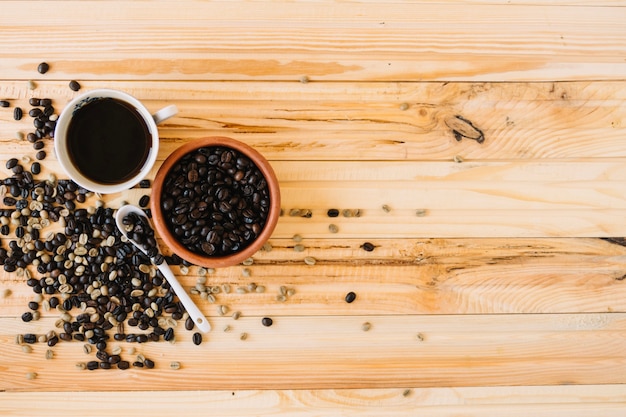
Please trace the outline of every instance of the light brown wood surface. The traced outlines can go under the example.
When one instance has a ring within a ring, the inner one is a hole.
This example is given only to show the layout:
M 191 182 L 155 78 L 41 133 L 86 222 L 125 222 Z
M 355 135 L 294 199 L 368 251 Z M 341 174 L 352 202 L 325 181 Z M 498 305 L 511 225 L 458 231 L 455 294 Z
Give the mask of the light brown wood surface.
M 142 415 L 205 414 L 229 416 L 622 416 L 626 414 L 626 248 L 626 67 L 626 3 L 622 1 L 382 1 L 327 2 L 205 1 L 7 1 L 0 3 L 0 100 L 10 100 L 11 108 L 0 108 L 0 179 L 11 175 L 4 162 L 13 156 L 35 158 L 31 144 L 16 137 L 32 130 L 31 118 L 13 121 L 13 107 L 29 108 L 29 97 L 51 97 L 58 112 L 76 93 L 67 88 L 70 80 L 79 80 L 83 89 L 112 88 L 128 91 L 153 111 L 174 102 L 180 113 L 159 126 L 161 144 L 156 168 L 179 145 L 204 136 L 223 135 L 248 143 L 269 159 L 279 178 L 284 212 L 270 241 L 273 250 L 255 253 L 252 265 L 216 269 L 207 275 L 207 285 L 231 285 L 233 292 L 217 294 L 215 304 L 192 294 L 214 328 L 197 347 L 179 322 L 174 344 L 113 342 L 130 358 L 139 353 L 156 360 L 156 369 L 79 371 L 75 365 L 92 359 L 77 341 L 54 346 L 54 359 L 45 359 L 46 345 L 39 343 L 28 354 L 14 341 L 18 333 L 44 334 L 54 328 L 59 312 L 43 310 L 41 319 L 26 324 L 19 318 L 34 295 L 22 276 L 0 270 L 0 415 Z M 114 209 L 124 202 L 136 203 L 147 190 L 135 189 L 102 197 Z M 41 178 L 64 176 L 48 140 Z M 185 288 L 193 288 L 202 270 L 172 268 Z M 329 208 L 359 210 L 359 217 L 327 217 Z M 264 293 L 239 293 L 233 290 L 253 283 L 266 288 Z M 286 301 L 276 301 L 282 285 L 295 291 Z M 311 218 L 289 215 L 292 209 L 311 209 Z M 52 66 L 44 76 L 35 69 L 44 60 Z M 349 290 L 358 293 L 355 303 L 343 301 Z M 295 251 L 295 234 L 302 238 L 303 251 Z M 272 327 L 261 326 L 262 317 L 273 317 Z M 370 253 L 362 248 L 366 241 L 376 246 Z M 180 361 L 181 369 L 170 370 L 171 361 Z M 228 307 L 228 315 L 218 314 L 220 304 Z M 12 236 L 0 239 L 5 248 Z

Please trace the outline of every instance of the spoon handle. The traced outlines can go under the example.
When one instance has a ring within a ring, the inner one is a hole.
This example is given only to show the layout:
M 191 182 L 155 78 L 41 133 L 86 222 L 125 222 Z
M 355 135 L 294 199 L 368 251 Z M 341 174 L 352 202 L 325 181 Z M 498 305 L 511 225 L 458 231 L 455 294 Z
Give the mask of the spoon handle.
M 171 270 L 167 263 L 161 263 L 158 268 L 164 276 L 194 322 L 200 331 L 207 334 L 211 329 L 209 322 L 196 305 L 181 285 Z

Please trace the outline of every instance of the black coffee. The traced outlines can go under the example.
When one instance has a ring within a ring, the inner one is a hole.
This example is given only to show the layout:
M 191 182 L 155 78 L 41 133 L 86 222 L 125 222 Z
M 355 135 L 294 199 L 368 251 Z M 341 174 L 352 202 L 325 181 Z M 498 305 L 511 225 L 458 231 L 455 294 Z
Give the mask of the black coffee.
M 140 171 L 148 157 L 152 144 L 152 136 L 143 118 L 134 107 L 124 102 L 110 98 L 102 98 L 83 105 L 80 109 L 76 110 L 68 127 L 67 140 L 68 153 L 72 162 L 83 175 L 94 182 L 105 184 L 115 184 L 123 182 L 135 176 Z

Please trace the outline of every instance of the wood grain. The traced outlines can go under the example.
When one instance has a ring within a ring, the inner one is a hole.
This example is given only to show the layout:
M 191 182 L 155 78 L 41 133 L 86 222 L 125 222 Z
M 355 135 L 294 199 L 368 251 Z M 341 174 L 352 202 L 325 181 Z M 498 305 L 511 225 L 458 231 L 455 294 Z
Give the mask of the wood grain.
M 525 416 L 532 414 L 540 417 L 563 415 L 574 417 L 602 416 L 607 417 L 620 417 L 625 411 L 623 399 L 625 393 L 623 385 L 617 384 L 600 386 L 589 385 L 573 386 L 492 387 L 488 392 L 474 387 L 434 388 L 346 389 L 318 390 L 231 390 L 204 391 L 201 396 L 195 391 L 181 391 L 173 395 L 165 395 L 161 392 L 142 391 L 134 392 L 81 392 L 80 397 L 84 400 L 76 402 L 76 392 L 38 392 L 38 400 L 29 409 L 34 412 L 51 416 L 67 416 L 67 404 L 71 402 L 77 414 L 88 414 L 92 416 L 107 416 L 115 412 L 131 417 L 145 415 L 146 404 L 152 404 L 151 416 L 169 416 L 183 409 L 200 410 L 210 409 L 214 413 L 223 416 L 264 415 L 291 416 L 296 412 L 302 416 L 346 416 L 350 415 L 375 416 L 385 415 L 393 417 L 406 415 L 451 417 L 460 415 L 472 417 Z M 0 412 L 16 416 L 30 416 L 22 404 L 30 400 L 31 394 L 19 392 L 0 393 Z M 98 409 L 92 404 L 105 404 L 105 409 Z
M 249 143 L 271 160 L 377 160 L 452 161 L 456 155 L 467 161 L 493 160 L 625 158 L 624 127 L 626 92 L 621 82 L 514 83 L 325 83 L 239 82 L 233 83 L 203 82 L 118 82 L 95 81 L 82 83 L 84 90 L 104 87 L 124 90 L 140 98 L 152 112 L 175 102 L 181 113 L 159 127 L 163 143 L 160 158 L 164 158 L 186 140 L 210 135 L 227 135 Z M 13 105 L 28 108 L 29 97 L 53 97 L 58 112 L 74 94 L 64 82 L 42 80 L 34 91 L 29 90 L 26 82 L 9 82 L 0 87 L 0 96 L 11 101 Z M 28 117 L 19 122 L 13 121 L 12 109 L 0 109 L 0 138 L 12 153 L 20 149 L 15 137 L 16 131 L 29 132 L 33 127 Z M 470 139 L 458 141 L 445 121 L 456 115 L 468 119 L 485 134 L 485 141 L 481 145 Z M 27 153 L 29 144 L 24 143 L 22 152 Z
M 605 7 L 548 5 L 540 8 L 509 4 L 502 5 L 451 3 L 391 3 L 382 8 L 376 3 L 339 2 L 327 8 L 323 3 L 283 2 L 268 7 L 264 2 L 251 2 L 242 7 L 236 2 L 195 2 L 192 7 L 178 7 L 175 2 L 154 2 L 148 9 L 141 2 L 119 3 L 123 7 L 101 2 L 3 2 L 5 12 L 0 18 L 3 28 L 0 47 L 10 54 L 0 63 L 0 72 L 11 78 L 28 80 L 40 59 L 54 61 L 53 74 L 88 79 L 177 79 L 296 80 L 305 75 L 314 80 L 404 81 L 523 80 L 622 79 L 626 64 L 622 58 L 625 51 L 622 37 L 626 12 L 623 7 Z M 40 33 L 29 29 L 32 21 L 46 22 L 44 52 Z M 68 13 L 73 20 L 68 24 Z
M 14 335 L 23 325 L 13 318 L 0 318 L 1 337 L 0 352 L 4 359 L 2 389 L 7 390 L 94 390 L 129 390 L 138 389 L 163 390 L 216 389 L 331 388 L 339 386 L 346 388 L 379 388 L 405 386 L 466 386 L 479 378 L 483 385 L 530 385 L 624 383 L 623 335 L 626 324 L 626 316 L 621 313 L 610 314 L 540 315 L 463 315 L 439 316 L 403 315 L 401 321 L 392 316 L 338 316 L 312 317 L 276 316 L 272 327 L 262 327 L 260 317 L 222 318 L 213 320 L 214 330 L 201 346 L 192 345 L 190 332 L 176 330 L 176 344 L 148 343 L 137 345 L 137 352 L 159 363 L 154 370 L 104 371 L 76 370 L 75 362 L 92 360 L 94 356 L 82 353 L 82 343 L 59 343 L 55 348 L 55 359 L 46 361 L 42 358 L 47 347 L 35 345 L 31 353 L 26 354 L 13 341 Z M 54 324 L 53 319 L 43 319 L 29 326 L 32 333 L 42 334 Z M 180 361 L 183 367 L 177 371 L 168 370 L 170 361 Z M 28 371 L 39 375 L 33 381 L 26 378 Z M 369 331 L 361 330 L 364 322 L 372 324 Z M 125 383 L 139 378 L 142 386 Z M 128 345 L 124 344 L 123 356 L 128 356 Z M 220 331 L 227 325 L 231 325 L 231 332 Z M 248 335 L 247 340 L 240 340 L 241 332 Z M 175 372 L 176 378 L 167 378 Z
M 165 1 L 144 2 L 60 1 L 3 1 L 0 16 L 0 99 L 9 99 L 11 108 L 0 108 L 0 162 L 13 156 L 35 158 L 31 144 L 16 138 L 32 130 L 31 118 L 13 121 L 14 106 L 29 110 L 29 97 L 51 97 L 58 111 L 76 94 L 67 87 L 72 78 L 81 82 L 82 91 L 104 87 L 124 90 L 141 99 L 152 112 L 174 102 L 181 112 L 160 126 L 161 145 L 156 168 L 179 145 L 203 136 L 226 135 L 252 145 L 270 160 L 280 180 L 284 213 L 270 241 L 273 250 L 257 252 L 245 275 L 243 264 L 209 272 L 209 285 L 265 286 L 264 293 L 218 293 L 215 304 L 193 295 L 215 328 L 198 347 L 179 322 L 175 343 L 119 344 L 128 360 L 141 353 L 157 361 L 156 369 L 78 371 L 74 364 L 95 358 L 83 353 L 80 342 L 63 342 L 54 347 L 54 360 L 43 359 L 47 346 L 38 342 L 28 354 L 14 342 L 16 334 L 54 330 L 58 312 L 41 309 L 42 319 L 25 324 L 20 318 L 33 295 L 21 276 L 0 271 L 0 415 L 173 415 L 206 411 L 216 415 L 339 416 L 623 416 L 626 412 L 624 342 L 626 326 L 625 170 L 626 66 L 626 3 L 622 1 L 538 0 L 356 1 Z M 110 208 L 137 201 L 149 190 L 135 189 L 102 198 Z M 48 140 L 41 178 L 64 176 Z M 188 274 L 174 266 L 178 279 L 190 290 L 202 272 L 192 266 Z M 327 209 L 360 209 L 360 217 L 327 217 Z M 282 285 L 296 291 L 285 302 L 275 300 Z M 291 209 L 311 209 L 311 218 L 289 215 Z M 45 59 L 51 70 L 42 76 L 35 69 Z M 295 251 L 294 235 L 302 236 L 303 251 Z M 343 301 L 348 290 L 358 293 L 354 303 Z M 271 328 L 260 324 L 265 316 L 275 319 Z M 173 359 L 183 364 L 178 372 L 168 367 Z M 218 315 L 217 305 L 228 306 L 228 315 Z M 0 179 L 12 174 L 0 163 Z M 374 244 L 373 252 L 363 250 L 365 241 Z M 305 256 L 315 258 L 315 265 L 304 264 Z M 14 237 L 0 237 L 3 248 Z
M 288 239 L 271 239 L 272 252 L 261 251 L 254 255 L 254 264 L 248 267 L 251 277 L 243 277 L 243 265 L 218 269 L 207 277 L 207 286 L 231 285 L 232 292 L 216 294 L 216 302 L 212 304 L 198 296 L 193 296 L 203 312 L 210 318 L 218 318 L 217 305 L 226 305 L 231 312 L 238 311 L 245 315 L 291 315 L 314 316 L 338 315 L 347 316 L 374 314 L 383 315 L 426 314 L 496 314 L 626 312 L 625 247 L 599 239 L 516 239 L 512 241 L 495 239 L 378 239 L 370 240 L 376 247 L 373 252 L 366 252 L 361 247 L 363 240 L 310 239 L 305 236 L 303 240 L 304 252 L 294 252 L 295 241 Z M 20 317 L 33 297 L 32 290 L 24 284 L 25 279 L 3 271 L 0 276 L 3 287 L 11 290 L 11 296 L 2 300 L 4 317 Z M 172 267 L 187 290 L 194 287 L 199 276 L 197 268 L 191 268 L 188 276 L 181 274 L 179 267 Z M 296 294 L 284 303 L 275 301 L 281 285 L 295 290 Z M 240 294 L 235 290 L 251 283 L 265 287 L 265 292 Z M 350 290 L 358 294 L 358 301 L 348 306 L 343 299 Z M 316 266 L 306 265 L 303 260 L 306 255 L 316 258 Z M 44 317 L 57 318 L 60 313 L 40 310 Z M 31 268 L 33 276 L 40 276 Z

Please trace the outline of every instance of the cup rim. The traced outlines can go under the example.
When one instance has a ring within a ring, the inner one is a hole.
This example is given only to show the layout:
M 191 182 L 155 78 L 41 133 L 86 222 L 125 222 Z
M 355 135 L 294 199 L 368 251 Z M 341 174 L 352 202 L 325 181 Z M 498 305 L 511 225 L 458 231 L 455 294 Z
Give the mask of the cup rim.
M 195 265 L 214 268 L 232 266 L 240 263 L 254 254 L 264 245 L 273 233 L 279 218 L 281 201 L 279 183 L 274 171 L 267 159 L 255 149 L 244 143 L 228 137 L 220 136 L 211 136 L 196 139 L 181 146 L 169 155 L 159 169 L 153 182 L 150 203 L 153 223 L 159 236 L 174 253 Z M 255 240 L 242 250 L 229 255 L 219 256 L 205 256 L 192 252 L 176 239 L 170 231 L 165 221 L 161 206 L 161 194 L 166 176 L 178 160 L 190 152 L 202 147 L 214 147 L 223 146 L 236 150 L 250 158 L 260 170 L 266 180 L 270 197 L 270 205 L 265 225 Z
M 60 114 L 57 120 L 54 135 L 54 149 L 57 160 L 67 175 L 80 186 L 90 191 L 106 194 L 124 191 L 136 185 L 149 174 L 156 161 L 159 148 L 159 139 L 158 128 L 151 114 L 142 102 L 133 96 L 123 91 L 112 89 L 101 88 L 87 91 L 76 96 L 68 102 Z M 86 177 L 74 167 L 65 148 L 67 141 L 67 130 L 77 105 L 90 97 L 118 99 L 130 104 L 136 109 L 143 118 L 152 136 L 152 144 L 147 158 L 137 175 L 119 184 L 104 184 L 93 181 Z

